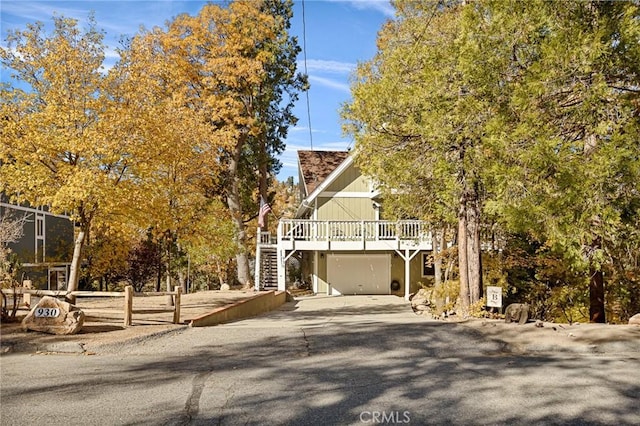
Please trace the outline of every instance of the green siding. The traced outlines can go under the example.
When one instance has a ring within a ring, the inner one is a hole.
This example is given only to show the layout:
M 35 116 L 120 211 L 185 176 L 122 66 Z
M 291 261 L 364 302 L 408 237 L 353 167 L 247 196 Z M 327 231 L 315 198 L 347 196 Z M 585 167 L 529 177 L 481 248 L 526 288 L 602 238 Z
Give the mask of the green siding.
M 325 253 L 319 253 L 317 258 L 318 260 L 318 269 L 317 292 L 319 294 L 326 294 L 328 290 L 326 268 L 327 270 L 327 259 Z
M 370 190 L 369 180 L 361 175 L 360 171 L 354 165 L 350 165 L 331 185 L 327 187 L 326 191 L 337 192 L 343 191 L 350 192 L 369 192 Z
M 371 199 L 365 198 L 334 197 L 332 198 L 318 198 L 318 203 L 317 220 L 375 220 L 375 210 Z
M 410 284 L 409 293 L 415 293 L 421 288 L 420 283 L 424 284 L 428 284 L 432 283 L 432 279 L 421 277 L 421 253 L 418 253 L 410 262 Z M 394 294 L 404 295 L 405 287 L 405 263 L 403 259 L 395 253 L 396 254 L 392 257 L 391 268 L 391 280 L 397 280 L 400 284 L 400 290 Z

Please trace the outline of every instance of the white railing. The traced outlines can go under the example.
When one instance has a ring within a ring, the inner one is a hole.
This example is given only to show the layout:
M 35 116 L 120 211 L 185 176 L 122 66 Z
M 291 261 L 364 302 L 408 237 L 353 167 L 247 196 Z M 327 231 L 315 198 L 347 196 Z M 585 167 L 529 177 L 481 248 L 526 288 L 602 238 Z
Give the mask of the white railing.
M 412 241 L 427 241 L 431 239 L 430 231 L 426 222 L 414 220 L 392 221 L 330 221 L 282 219 L 279 228 L 279 238 L 283 240 L 308 241 L 396 241 L 401 240 Z
M 261 231 L 260 234 L 260 244 L 265 245 L 276 244 L 276 242 L 274 238 L 272 238 L 271 233 L 267 231 Z

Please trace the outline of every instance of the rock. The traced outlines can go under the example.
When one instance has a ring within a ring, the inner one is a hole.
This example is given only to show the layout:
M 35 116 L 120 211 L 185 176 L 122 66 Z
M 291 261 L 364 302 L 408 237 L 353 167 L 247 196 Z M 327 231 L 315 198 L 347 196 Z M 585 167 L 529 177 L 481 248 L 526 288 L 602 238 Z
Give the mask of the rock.
M 420 289 L 416 294 L 415 293 L 411 299 L 412 308 L 420 305 L 429 306 L 430 304 L 430 298 L 431 292 L 425 289 Z
M 230 290 L 230 286 L 229 285 L 225 283 L 226 284 L 222 284 L 220 289 L 222 290 L 220 291 L 228 291 Z
M 633 315 L 629 320 L 628 324 L 631 325 L 640 325 L 640 313 Z
M 67 302 L 62 301 L 50 296 L 44 296 L 38 303 L 26 316 L 22 322 L 23 329 L 43 332 L 51 334 L 64 335 L 75 334 L 82 328 L 85 317 L 84 312 L 75 306 Z
M 543 328 L 544 327 L 544 323 L 540 320 L 536 320 L 535 325 L 535 326 L 539 328 Z
M 529 317 L 529 305 L 525 304 L 514 303 L 507 306 L 505 310 L 505 322 L 508 323 L 517 321 L 520 324 L 525 324 Z

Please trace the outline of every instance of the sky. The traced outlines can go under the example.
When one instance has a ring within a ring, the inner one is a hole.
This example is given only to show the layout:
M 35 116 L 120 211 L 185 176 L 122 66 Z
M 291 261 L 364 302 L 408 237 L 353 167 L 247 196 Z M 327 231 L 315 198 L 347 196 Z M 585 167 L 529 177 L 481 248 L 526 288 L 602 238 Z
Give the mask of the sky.
M 307 94 L 302 92 L 293 112 L 299 119 L 296 126 L 290 128 L 286 143 L 287 149 L 279 158 L 283 165 L 278 177 L 280 181 L 292 175 L 297 181 L 297 150 L 345 150 L 353 147 L 352 139 L 342 134 L 339 110 L 342 104 L 350 100 L 350 76 L 358 63 L 370 60 L 375 55 L 377 34 L 386 20 L 393 19 L 395 11 L 388 0 L 304 0 L 295 0 L 290 34 L 298 37 L 300 47 L 306 49 L 298 56 L 298 70 L 304 73 L 306 55 L 306 71 L 309 77 L 310 87 L 308 94 L 309 106 L 307 110 Z M 52 25 L 52 16 L 56 15 L 78 19 L 81 27 L 91 11 L 95 13 L 96 25 L 105 32 L 106 55 L 105 68 L 112 66 L 118 58 L 115 50 L 122 36 L 134 36 L 142 26 L 149 29 L 155 26 L 163 26 L 166 22 L 183 13 L 194 15 L 208 2 L 195 0 L 181 1 L 131 1 L 111 0 L 45 1 L 1 0 L 0 5 L 1 43 L 4 47 L 7 31 L 14 29 L 24 29 L 27 23 L 42 22 L 50 29 Z M 1 75 L 3 82 L 9 82 L 9 71 L 3 69 Z

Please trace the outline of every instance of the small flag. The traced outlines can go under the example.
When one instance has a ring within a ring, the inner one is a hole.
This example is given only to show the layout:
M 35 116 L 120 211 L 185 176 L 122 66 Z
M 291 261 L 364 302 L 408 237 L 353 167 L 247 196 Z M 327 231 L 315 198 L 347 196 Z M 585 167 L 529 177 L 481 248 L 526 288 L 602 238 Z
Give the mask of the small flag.
M 271 211 L 269 204 L 265 202 L 263 198 L 261 196 L 260 201 L 260 206 L 258 218 L 258 226 L 262 229 L 265 225 L 264 217 Z

